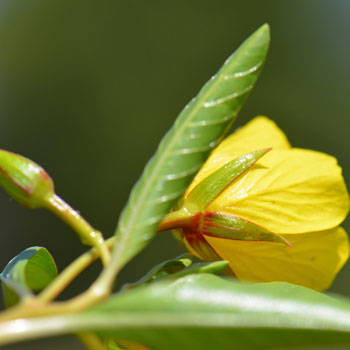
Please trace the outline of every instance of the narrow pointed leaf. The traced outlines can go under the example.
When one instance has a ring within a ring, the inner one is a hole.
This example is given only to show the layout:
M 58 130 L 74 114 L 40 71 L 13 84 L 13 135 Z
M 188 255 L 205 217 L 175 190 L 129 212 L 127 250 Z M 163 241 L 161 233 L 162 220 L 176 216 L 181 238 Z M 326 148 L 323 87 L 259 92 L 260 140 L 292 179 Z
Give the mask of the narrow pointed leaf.
M 135 341 L 152 349 L 183 350 L 228 350 L 237 349 L 244 350 L 320 348 L 343 349 L 350 347 L 350 301 L 339 300 L 303 287 L 281 282 L 254 284 L 241 283 L 206 274 L 188 275 L 175 281 L 160 282 L 148 285 L 114 296 L 92 309 L 81 314 L 16 320 L 0 324 L 0 346 L 22 340 L 85 331 L 95 331 L 105 337 Z
M 251 167 L 259 159 L 271 149 L 260 149 L 238 157 L 232 161 L 224 165 L 212 174 L 199 183 L 188 195 L 186 198 L 186 202 L 185 206 L 191 210 L 193 208 L 195 212 L 204 210 L 226 187 Z
M 194 263 L 191 265 L 171 275 L 169 275 L 169 278 L 174 279 L 176 279 L 187 275 L 194 274 L 204 273 L 219 274 L 224 271 L 227 267 L 229 263 L 229 261 L 221 260 L 220 261 L 208 262 L 204 262 Z
M 57 275 L 57 269 L 52 256 L 45 248 L 39 247 L 31 247 L 23 251 L 9 262 L 8 264 L 0 275 L 5 305 L 8 307 L 12 306 L 17 303 L 20 299 L 29 296 L 34 292 L 38 292 L 47 286 Z
M 141 285 L 149 283 L 160 279 L 176 273 L 184 269 L 192 264 L 192 259 L 188 257 L 184 256 L 179 258 L 165 261 L 155 266 L 146 274 L 138 281 L 134 283 L 129 283 L 123 286 L 123 289 L 129 289 L 137 287 Z
M 113 340 L 109 340 L 107 344 L 107 348 L 108 346 L 107 350 L 124 350 L 118 346 Z
M 141 177 L 131 192 L 129 201 L 121 215 L 116 233 L 116 242 L 112 258 L 111 269 L 118 270 L 149 243 L 154 236 L 159 222 L 182 195 L 194 176 L 208 156 L 211 151 L 222 139 L 232 124 L 260 74 L 267 52 L 269 44 L 269 26 L 264 25 L 251 35 L 225 63 L 216 75 L 205 84 L 196 97 L 181 112 L 172 129 L 166 134 L 153 158 L 148 163 Z M 104 274 L 112 274 L 108 268 Z
M 204 217 L 204 223 L 202 229 L 203 234 L 215 237 L 236 240 L 261 241 L 267 241 L 286 244 L 291 246 L 287 240 L 281 236 L 251 222 L 235 216 L 223 213 L 215 212 L 205 212 Z

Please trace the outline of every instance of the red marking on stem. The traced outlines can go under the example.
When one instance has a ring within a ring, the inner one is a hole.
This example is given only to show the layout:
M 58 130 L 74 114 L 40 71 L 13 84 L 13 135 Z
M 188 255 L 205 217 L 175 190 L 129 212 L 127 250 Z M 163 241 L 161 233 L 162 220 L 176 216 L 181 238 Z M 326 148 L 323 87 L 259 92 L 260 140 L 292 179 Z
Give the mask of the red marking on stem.
M 44 181 L 49 180 L 53 181 L 52 180 L 52 179 L 48 173 L 43 169 L 40 170 L 40 175 L 41 177 Z

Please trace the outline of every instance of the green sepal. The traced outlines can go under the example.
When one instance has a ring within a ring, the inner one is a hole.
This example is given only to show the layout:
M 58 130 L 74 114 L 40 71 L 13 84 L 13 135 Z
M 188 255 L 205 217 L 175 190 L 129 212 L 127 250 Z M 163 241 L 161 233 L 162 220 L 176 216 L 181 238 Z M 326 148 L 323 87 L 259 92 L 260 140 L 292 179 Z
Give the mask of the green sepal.
M 236 240 L 259 241 L 265 241 L 281 243 L 291 246 L 291 245 L 286 239 L 279 235 L 249 221 L 236 216 L 218 212 L 206 212 L 203 216 L 202 234 L 220 238 Z
M 46 199 L 54 193 L 54 186 L 52 180 L 42 167 L 30 160 L 17 154 L 4 150 L 0 150 L 0 186 L 13 198 L 22 205 L 29 208 L 36 208 L 45 207 Z
M 193 253 L 202 260 L 210 262 L 223 262 L 223 269 L 220 271 L 229 276 L 234 276 L 234 274 L 223 259 L 220 257 L 207 241 L 203 235 L 199 234 L 185 234 L 184 236 L 187 243 L 191 248 Z M 216 266 L 221 266 L 220 264 Z
M 0 275 L 1 285 L 2 286 L 4 302 L 6 307 L 10 307 L 16 304 L 21 299 L 31 296 L 34 292 L 38 292 L 47 286 L 57 275 L 57 268 L 53 258 L 46 248 L 35 246 L 26 249 L 19 254 L 10 261 Z
M 265 149 L 257 150 L 240 156 L 229 162 L 224 165 L 199 183 L 184 199 L 183 205 L 189 212 L 193 213 L 205 210 L 210 203 L 229 185 L 260 159 L 264 155 L 272 148 L 267 148 Z

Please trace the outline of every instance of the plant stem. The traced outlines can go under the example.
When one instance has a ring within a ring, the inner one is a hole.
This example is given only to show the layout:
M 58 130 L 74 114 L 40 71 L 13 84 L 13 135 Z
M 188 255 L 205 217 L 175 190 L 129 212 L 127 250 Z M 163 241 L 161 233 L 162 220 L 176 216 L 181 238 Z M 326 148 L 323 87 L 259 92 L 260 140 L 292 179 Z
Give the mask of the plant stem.
M 95 248 L 93 248 L 87 252 L 83 254 L 75 260 L 62 271 L 51 284 L 48 285 L 41 293 L 37 295 L 38 300 L 42 302 L 47 303 L 55 299 L 74 279 L 78 275 L 100 256 L 100 252 Z M 113 245 L 115 241 L 115 237 L 112 237 L 104 242 L 109 250 Z
M 194 218 L 194 214 L 190 212 L 185 208 L 181 208 L 181 209 L 171 212 L 164 216 L 163 220 L 160 223 L 158 227 L 157 232 L 160 232 L 169 230 L 180 227 L 184 227 L 193 225 Z
M 101 259 L 104 266 L 107 266 L 110 260 L 110 253 L 106 246 L 105 246 L 103 237 L 101 232 L 93 228 L 81 215 L 58 196 L 54 194 L 48 198 L 46 202 L 46 208 L 52 212 L 71 227 L 73 230 L 77 232 L 81 239 L 83 243 L 91 246 L 96 248 L 100 253 Z
M 47 303 L 43 303 L 35 297 L 25 299 L 18 304 L 0 313 L 0 323 L 20 318 L 28 318 L 45 316 L 54 315 L 76 313 L 94 305 L 106 299 L 109 295 L 109 291 L 92 286 L 89 289 L 77 296 L 67 301 Z
M 100 256 L 100 251 L 95 247 L 82 255 L 70 264 L 51 284 L 35 297 L 25 299 L 15 306 L 0 313 L 0 323 L 18 318 L 33 317 L 37 317 L 56 314 L 69 313 L 78 312 L 107 298 L 110 292 L 107 288 L 102 288 L 93 284 L 89 289 L 77 296 L 67 301 L 48 303 L 60 294 L 76 276 Z M 112 237 L 105 242 L 106 249 L 110 248 L 114 245 L 115 237 Z

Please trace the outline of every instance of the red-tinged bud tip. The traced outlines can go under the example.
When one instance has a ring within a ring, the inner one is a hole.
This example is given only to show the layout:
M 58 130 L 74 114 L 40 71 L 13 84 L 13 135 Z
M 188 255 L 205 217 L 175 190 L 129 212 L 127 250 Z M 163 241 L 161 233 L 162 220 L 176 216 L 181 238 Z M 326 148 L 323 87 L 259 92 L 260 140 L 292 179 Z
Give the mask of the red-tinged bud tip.
M 52 180 L 42 167 L 30 160 L 17 154 L 4 150 L 0 150 L 0 186 L 13 198 L 22 205 L 29 208 L 35 208 L 44 207 L 48 198 L 54 194 L 54 185 Z

